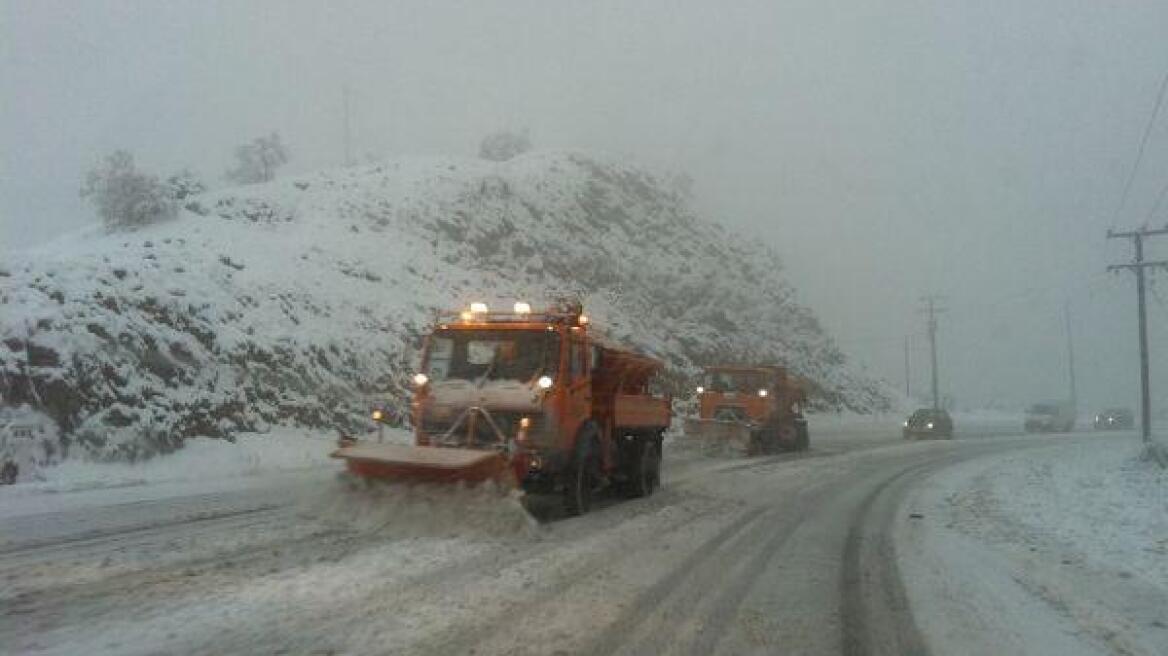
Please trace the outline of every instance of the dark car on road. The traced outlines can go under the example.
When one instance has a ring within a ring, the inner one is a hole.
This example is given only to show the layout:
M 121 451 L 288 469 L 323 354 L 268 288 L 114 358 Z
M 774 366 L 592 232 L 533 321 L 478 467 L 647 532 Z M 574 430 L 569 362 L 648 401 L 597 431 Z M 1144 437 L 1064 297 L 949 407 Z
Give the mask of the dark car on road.
M 1095 415 L 1094 422 L 1094 426 L 1095 430 L 1129 430 L 1135 428 L 1135 421 L 1133 411 L 1127 408 L 1109 408 Z
M 953 432 L 953 422 L 949 414 L 943 409 L 917 409 L 904 423 L 903 434 L 905 439 L 924 438 L 952 438 Z

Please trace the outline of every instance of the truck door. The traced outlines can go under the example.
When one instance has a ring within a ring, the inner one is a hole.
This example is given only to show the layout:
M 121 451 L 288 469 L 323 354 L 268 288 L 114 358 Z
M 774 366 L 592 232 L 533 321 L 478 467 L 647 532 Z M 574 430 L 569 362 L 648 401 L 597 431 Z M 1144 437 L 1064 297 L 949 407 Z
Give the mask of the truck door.
M 568 401 L 567 405 L 571 420 L 569 424 L 577 429 L 583 422 L 591 417 L 592 411 L 592 387 L 588 368 L 589 362 L 587 345 L 583 336 L 577 331 L 571 331 L 569 342 L 567 388 Z

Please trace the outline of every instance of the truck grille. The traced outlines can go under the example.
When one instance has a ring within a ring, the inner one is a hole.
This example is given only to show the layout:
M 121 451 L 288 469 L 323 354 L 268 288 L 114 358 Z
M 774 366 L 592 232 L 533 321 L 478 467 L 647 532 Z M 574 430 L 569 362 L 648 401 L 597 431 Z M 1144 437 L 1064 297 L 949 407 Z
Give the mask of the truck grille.
M 482 414 L 475 415 L 473 423 L 469 414 L 460 420 L 456 417 L 447 421 L 437 421 L 427 418 L 423 421 L 422 429 L 427 436 L 441 444 L 462 445 L 472 447 L 490 447 L 500 443 L 500 437 Z M 532 417 L 533 423 L 532 430 L 538 422 L 538 417 L 523 413 L 502 411 L 487 411 L 491 420 L 506 439 L 518 436 L 520 419 L 524 416 Z M 472 422 L 475 427 L 471 435 Z M 449 432 L 449 436 L 443 437 Z

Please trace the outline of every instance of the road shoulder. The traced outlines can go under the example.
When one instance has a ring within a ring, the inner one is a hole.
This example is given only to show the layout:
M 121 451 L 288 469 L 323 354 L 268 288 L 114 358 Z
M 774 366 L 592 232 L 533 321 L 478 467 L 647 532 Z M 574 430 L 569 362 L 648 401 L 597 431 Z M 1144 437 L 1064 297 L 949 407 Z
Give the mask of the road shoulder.
M 1168 540 L 1168 513 L 1165 504 L 1168 476 L 1138 461 L 1139 446 L 1128 438 L 1059 438 L 1048 446 L 983 457 L 943 470 L 916 487 L 906 500 L 896 526 L 898 561 L 918 626 L 935 653 L 1011 653 L 1060 654 L 1106 653 L 1155 654 L 1168 652 Z

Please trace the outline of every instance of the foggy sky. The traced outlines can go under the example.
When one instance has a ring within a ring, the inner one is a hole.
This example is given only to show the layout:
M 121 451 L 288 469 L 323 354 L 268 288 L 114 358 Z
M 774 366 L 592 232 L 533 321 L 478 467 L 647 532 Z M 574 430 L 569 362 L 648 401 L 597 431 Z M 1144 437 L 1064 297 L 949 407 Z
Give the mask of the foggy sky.
M 354 150 L 359 159 L 427 154 L 474 154 L 484 133 L 506 126 L 528 129 L 538 147 L 598 150 L 692 173 L 702 211 L 774 246 L 799 292 L 855 361 L 903 388 L 903 337 L 911 336 L 914 393 L 927 387 L 923 317 L 917 311 L 922 293 L 946 295 L 941 327 L 942 388 L 960 404 L 1021 403 L 1066 395 L 1063 303 L 1071 303 L 1083 409 L 1104 404 L 1136 405 L 1135 298 L 1132 276 L 1104 274 L 1106 264 L 1130 259 L 1130 244 L 1102 238 L 1107 228 L 1141 224 L 1168 175 L 1168 106 L 1158 118 L 1125 208 L 1112 220 L 1168 60 L 1168 2 L 1040 2 L 532 2 L 173 2 L 2 2 L 0 22 L 0 247 L 25 248 L 95 220 L 76 195 L 84 171 L 115 147 L 133 150 L 141 167 L 164 173 L 187 165 L 218 185 L 236 143 L 279 130 L 294 157 L 285 174 L 342 163 L 342 87 L 351 88 Z M 1157 397 L 1168 404 L 1168 276 L 1163 273 L 1150 310 Z M 1168 239 L 1161 239 L 1148 256 L 1168 257 Z M 1168 206 L 1153 221 L 1168 224 Z

